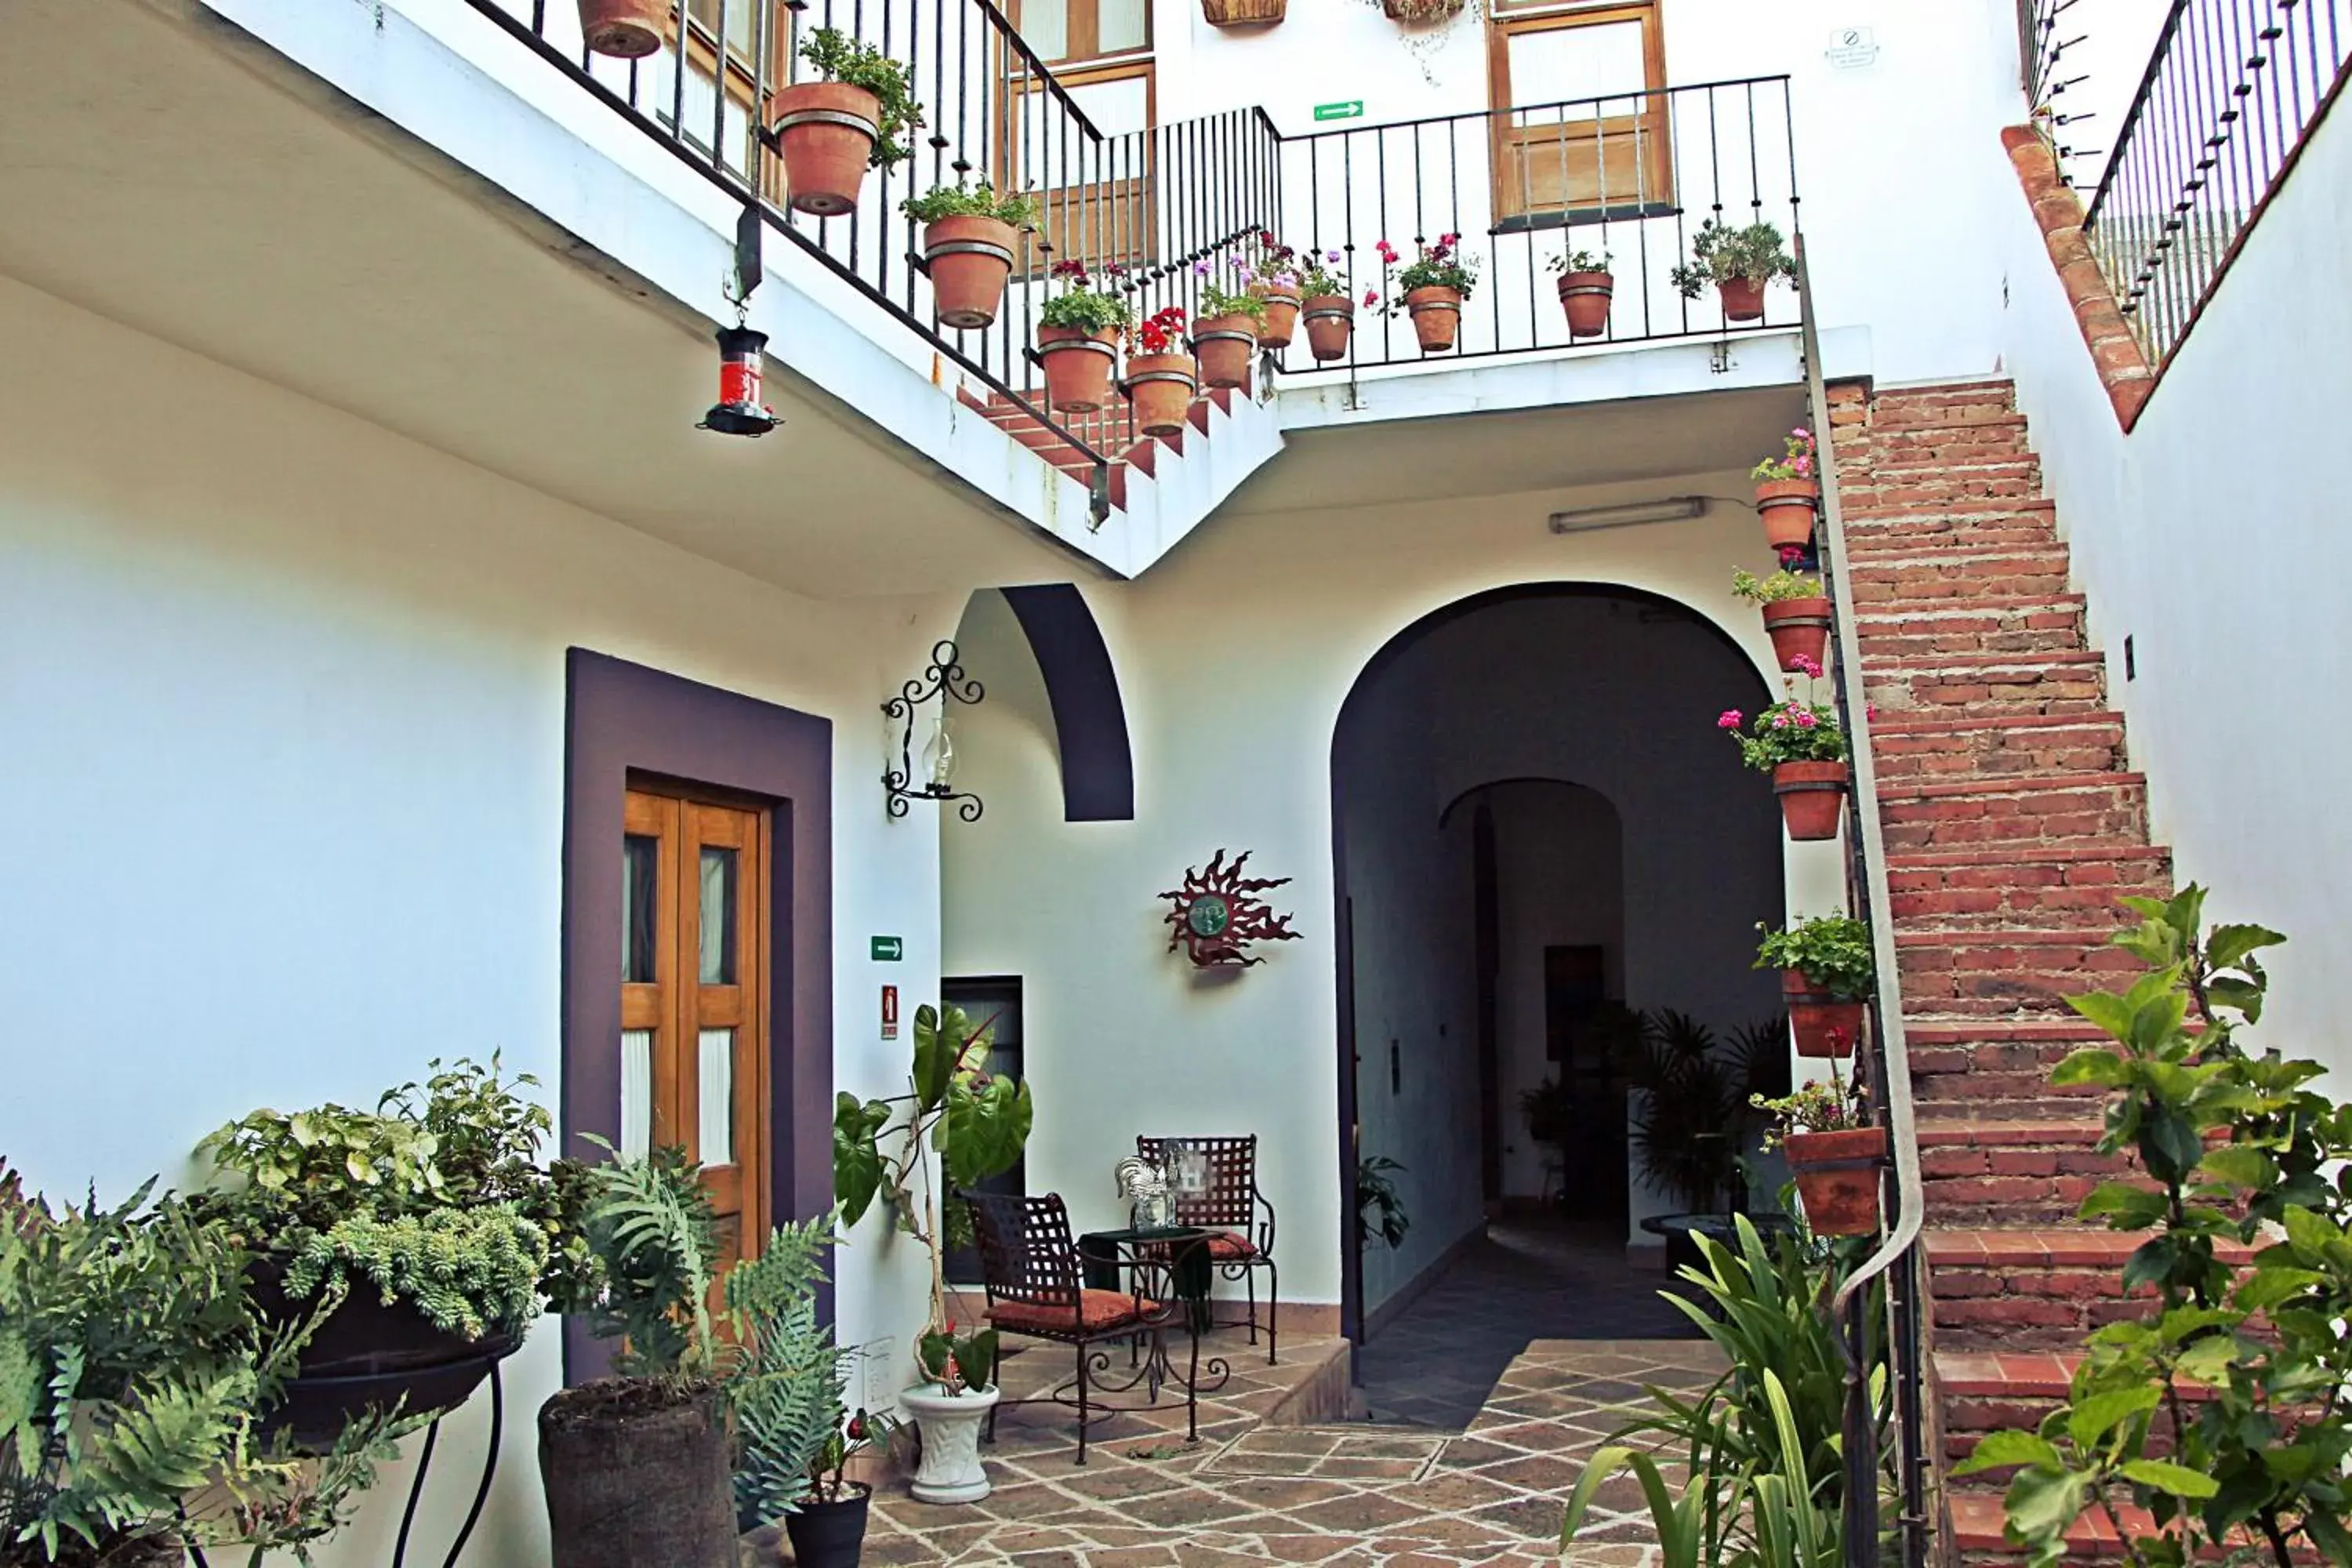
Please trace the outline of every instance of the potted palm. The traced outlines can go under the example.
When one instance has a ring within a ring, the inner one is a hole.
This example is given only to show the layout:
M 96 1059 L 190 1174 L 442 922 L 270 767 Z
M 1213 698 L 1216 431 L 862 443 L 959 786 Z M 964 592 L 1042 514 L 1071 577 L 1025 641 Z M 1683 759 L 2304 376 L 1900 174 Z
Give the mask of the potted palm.
M 1798 426 L 1784 437 L 1784 454 L 1760 461 L 1750 473 L 1756 483 L 1756 503 L 1769 544 L 1785 557 L 1810 547 L 1819 497 L 1816 441 L 1807 427 Z
M 1717 720 L 1718 728 L 1734 734 L 1748 766 L 1771 773 L 1790 837 L 1801 841 L 1824 840 L 1837 836 L 1850 775 L 1846 738 L 1831 705 L 1794 697 L 1792 680 L 1788 683 L 1789 697 L 1759 711 L 1746 734 L 1739 733 L 1745 720 L 1738 710 L 1727 710 Z M 1821 666 L 1801 654 L 1793 660 L 1794 668 L 1811 682 L 1821 675 Z
M 1598 255 L 1580 249 L 1566 249 L 1548 259 L 1547 268 L 1558 275 L 1557 290 L 1567 317 L 1571 338 L 1589 338 L 1601 336 L 1607 330 L 1613 289 L 1613 277 L 1609 269 L 1609 257 L 1605 252 Z
M 1764 927 L 1755 968 L 1779 968 L 1799 1056 L 1833 1058 L 1852 1051 L 1859 1038 L 1875 972 L 1869 927 L 1848 916 L 1824 916 L 1775 931 Z
M 1212 279 L 1205 279 L 1200 286 L 1198 309 L 1192 328 L 1191 345 L 1198 362 L 1202 384 L 1212 388 L 1241 389 L 1248 384 L 1251 363 L 1256 352 L 1259 330 L 1267 310 L 1265 300 L 1252 294 L 1229 291 Z M 1198 264 L 1204 273 L 1208 263 Z
M 900 1396 L 921 1433 L 923 1458 L 914 1494 L 939 1502 L 973 1501 L 987 1495 L 991 1486 L 978 1456 L 979 1426 L 999 1399 L 994 1383 L 995 1335 L 989 1331 L 960 1335 L 948 1311 L 945 1281 L 945 1237 L 940 1199 L 1007 1170 L 1021 1157 L 1034 1115 L 1027 1084 L 987 1072 L 993 1019 L 976 1026 L 959 1007 L 924 1005 L 917 1012 L 908 1093 L 866 1102 L 846 1092 L 837 1097 L 835 1128 L 835 1186 L 844 1225 L 854 1225 L 878 1201 L 892 1212 L 898 1226 L 927 1248 L 930 1268 L 929 1317 L 916 1342 L 919 1383 Z
M 1049 403 L 1055 410 L 1082 413 L 1098 410 L 1107 405 L 1118 359 L 1118 335 L 1134 322 L 1133 310 L 1124 300 L 1097 289 L 1087 268 L 1075 258 L 1053 263 L 1050 275 L 1063 283 L 1062 290 L 1039 307 L 1036 353 L 1044 369 Z
M 1346 280 L 1328 268 L 1339 264 L 1340 253 L 1331 249 L 1319 258 L 1307 258 L 1300 274 L 1301 312 L 1312 356 L 1318 363 L 1345 358 L 1349 353 L 1356 308 Z M 1368 307 L 1377 302 L 1378 295 L 1368 290 L 1364 300 Z
M 1779 665 L 1783 671 L 1801 671 L 1807 663 L 1819 669 L 1826 658 L 1831 616 L 1831 603 L 1822 593 L 1820 580 L 1784 568 L 1760 579 L 1744 569 L 1735 569 L 1732 586 L 1736 595 L 1759 606 Z
M 1181 306 L 1170 305 L 1141 321 L 1132 333 L 1136 351 L 1128 354 L 1121 388 L 1129 400 L 1133 421 L 1143 434 L 1155 437 L 1173 436 L 1182 430 L 1196 388 L 1194 360 L 1175 350 L 1183 331 L 1184 311 Z
M 998 195 L 985 180 L 973 186 L 942 184 L 903 202 L 901 211 L 922 226 L 921 252 L 932 289 L 935 317 L 940 323 L 962 331 L 986 328 L 995 321 L 1013 259 L 1017 231 L 1034 222 L 1035 202 L 1028 195 Z
M 827 26 L 814 29 L 800 48 L 800 58 L 821 74 L 822 80 L 795 82 L 776 93 L 774 128 L 784 169 L 790 207 L 815 216 L 840 216 L 855 209 L 867 168 L 894 166 L 912 154 L 903 136 L 925 123 L 905 66 L 840 29 Z
M 1819 1236 L 1848 1237 L 1875 1234 L 1880 1225 L 1880 1171 L 1888 1156 L 1886 1130 L 1871 1124 L 1861 1083 L 1845 1086 L 1837 1079 L 1833 1065 L 1830 1083 L 1811 1083 L 1780 1100 L 1756 1096 L 1753 1104 L 1775 1119 L 1765 1146 L 1783 1151 L 1797 1185 L 1808 1226 Z
M 1716 287 L 1726 321 L 1735 322 L 1760 320 L 1764 313 L 1764 291 L 1772 281 L 1795 279 L 1795 263 L 1785 249 L 1781 235 L 1776 226 L 1761 220 L 1736 228 L 1709 217 L 1692 238 L 1692 261 L 1676 265 L 1670 272 L 1671 280 L 1685 300 L 1696 300 L 1710 283 Z
M 1419 345 L 1424 353 L 1452 351 L 1457 337 L 1462 305 L 1473 292 L 1476 279 L 1476 264 L 1459 254 L 1460 235 L 1451 232 L 1441 235 L 1436 244 L 1421 246 L 1416 259 L 1404 267 L 1395 282 L 1402 296 L 1391 300 L 1391 312 L 1411 315 Z M 1376 246 L 1385 271 L 1397 261 L 1399 253 L 1383 238 Z

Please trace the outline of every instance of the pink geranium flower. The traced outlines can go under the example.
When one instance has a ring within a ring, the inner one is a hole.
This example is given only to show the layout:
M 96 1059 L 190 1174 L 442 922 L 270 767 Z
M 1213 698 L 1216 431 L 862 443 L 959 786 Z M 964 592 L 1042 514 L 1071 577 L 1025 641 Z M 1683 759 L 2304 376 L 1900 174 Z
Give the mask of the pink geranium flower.
M 1739 710 L 1726 710 L 1717 720 L 1718 728 L 1725 730 L 1737 730 L 1743 721 L 1743 717 Z
M 1823 673 L 1819 663 L 1807 655 L 1799 655 L 1790 661 L 1793 668 L 1810 678 L 1818 678 Z

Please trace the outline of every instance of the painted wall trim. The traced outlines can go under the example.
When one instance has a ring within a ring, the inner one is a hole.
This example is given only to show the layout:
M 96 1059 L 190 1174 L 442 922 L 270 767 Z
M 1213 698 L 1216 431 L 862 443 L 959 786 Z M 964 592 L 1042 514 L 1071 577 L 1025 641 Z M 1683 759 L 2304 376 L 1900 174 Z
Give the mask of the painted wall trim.
M 1083 594 L 1072 584 L 1009 587 L 1001 590 L 1024 631 L 1045 683 L 1057 736 L 1066 821 L 1128 821 L 1135 816 L 1135 787 L 1131 744 L 1116 671 L 1106 643 Z
M 2034 126 L 2027 125 L 2004 129 L 2001 137 L 2116 418 L 2126 433 L 2133 427 L 2158 378 L 2126 320 L 2083 230 L 2084 213 L 2081 200 L 2064 182 L 2049 142 Z
M 585 1133 L 619 1143 L 621 890 L 625 796 L 633 773 L 748 794 L 770 801 L 773 818 L 769 1040 L 772 1119 L 776 1155 L 769 1174 L 772 1213 L 782 1219 L 822 1213 L 832 1204 L 831 721 L 574 647 L 567 650 L 559 1110 L 559 1151 L 582 1159 L 602 1157 Z M 599 1374 L 610 1351 L 567 1319 L 564 1360 L 567 1384 Z

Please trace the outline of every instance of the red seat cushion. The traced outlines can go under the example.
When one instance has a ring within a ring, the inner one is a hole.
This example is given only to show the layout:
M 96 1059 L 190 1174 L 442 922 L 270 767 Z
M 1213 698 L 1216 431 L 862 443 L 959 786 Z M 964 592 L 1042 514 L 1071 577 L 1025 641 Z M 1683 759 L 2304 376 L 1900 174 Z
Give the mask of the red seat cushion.
M 1081 1327 L 1089 1332 L 1107 1330 L 1158 1313 L 1159 1304 L 1148 1300 L 1140 1301 L 1122 1291 L 1089 1289 L 1080 1291 L 1081 1300 L 1076 1313 L 1068 1307 L 1007 1301 L 991 1303 L 988 1316 L 995 1328 L 1016 1332 L 1035 1330 L 1068 1333 Z
M 1259 1256 L 1259 1249 L 1254 1242 L 1241 1233 L 1231 1231 L 1219 1231 L 1208 1237 L 1207 1247 L 1212 1258 L 1221 1261 L 1254 1258 Z

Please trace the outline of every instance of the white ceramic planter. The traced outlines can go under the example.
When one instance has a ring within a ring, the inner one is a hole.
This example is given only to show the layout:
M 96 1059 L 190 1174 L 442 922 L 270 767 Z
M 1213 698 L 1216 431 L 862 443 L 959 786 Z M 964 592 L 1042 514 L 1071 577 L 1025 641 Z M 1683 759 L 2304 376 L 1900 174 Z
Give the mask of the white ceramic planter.
M 989 1496 L 992 1487 L 979 1453 L 982 1425 L 1001 1396 L 998 1389 L 950 1396 L 927 1384 L 906 1390 L 899 1398 L 902 1405 L 916 1421 L 921 1435 L 921 1461 L 911 1485 L 912 1495 L 920 1501 L 938 1504 L 973 1502 Z

